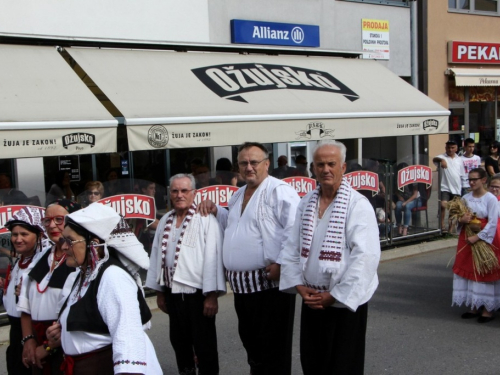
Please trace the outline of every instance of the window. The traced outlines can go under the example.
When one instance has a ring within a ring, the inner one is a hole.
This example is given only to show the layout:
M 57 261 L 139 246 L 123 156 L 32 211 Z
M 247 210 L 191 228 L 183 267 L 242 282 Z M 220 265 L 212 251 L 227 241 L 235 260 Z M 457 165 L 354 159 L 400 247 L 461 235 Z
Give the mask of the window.
M 500 15 L 498 11 L 498 0 L 448 0 L 448 4 L 449 10 L 453 11 L 462 12 L 484 14 L 493 14 Z

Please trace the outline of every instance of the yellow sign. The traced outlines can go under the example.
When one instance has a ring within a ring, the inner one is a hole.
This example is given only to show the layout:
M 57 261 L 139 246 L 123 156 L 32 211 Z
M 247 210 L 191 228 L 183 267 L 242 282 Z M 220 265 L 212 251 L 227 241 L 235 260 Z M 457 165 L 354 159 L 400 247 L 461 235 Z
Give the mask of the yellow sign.
M 383 20 L 363 19 L 362 22 L 362 30 L 365 31 L 378 31 L 389 32 L 389 21 Z

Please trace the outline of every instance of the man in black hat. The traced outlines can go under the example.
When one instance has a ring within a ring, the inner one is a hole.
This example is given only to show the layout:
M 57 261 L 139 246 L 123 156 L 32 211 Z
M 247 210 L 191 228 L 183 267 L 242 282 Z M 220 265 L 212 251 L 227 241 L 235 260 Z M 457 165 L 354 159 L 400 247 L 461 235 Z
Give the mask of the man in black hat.
M 461 189 L 467 187 L 467 177 L 464 166 L 463 159 L 457 155 L 458 146 L 454 140 L 451 139 L 446 142 L 444 153 L 433 158 L 433 161 L 437 167 L 439 164 L 442 170 L 441 187 L 441 227 L 443 231 L 446 231 L 444 219 L 445 219 L 446 209 L 447 203 L 456 196 L 461 196 Z

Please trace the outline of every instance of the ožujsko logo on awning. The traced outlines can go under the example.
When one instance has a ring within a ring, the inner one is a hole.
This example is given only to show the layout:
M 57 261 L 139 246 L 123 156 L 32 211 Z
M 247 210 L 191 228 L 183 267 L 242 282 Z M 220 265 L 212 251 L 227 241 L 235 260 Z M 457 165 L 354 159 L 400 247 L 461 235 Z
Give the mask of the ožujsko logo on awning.
M 84 133 L 73 133 L 71 134 L 67 134 L 62 137 L 63 147 L 67 149 L 69 145 L 78 144 L 87 144 L 94 148 L 95 144 L 95 136 L 94 134 Z
M 211 90 L 220 97 L 228 99 L 248 103 L 241 95 L 242 94 L 256 91 L 280 89 L 307 90 L 328 92 L 341 95 L 351 101 L 359 100 L 359 96 L 347 86 L 327 72 L 283 65 L 248 63 L 243 64 L 233 64 L 209 66 L 200 68 L 192 69 L 192 72 Z

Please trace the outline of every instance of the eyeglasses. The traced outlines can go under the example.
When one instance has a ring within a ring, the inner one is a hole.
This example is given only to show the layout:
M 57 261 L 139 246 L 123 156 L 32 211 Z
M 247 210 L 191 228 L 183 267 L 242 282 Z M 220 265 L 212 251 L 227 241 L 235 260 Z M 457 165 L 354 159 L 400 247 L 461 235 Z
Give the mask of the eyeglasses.
M 67 247 L 73 247 L 74 244 L 80 242 L 85 242 L 85 240 L 75 240 L 73 241 L 68 238 L 64 237 L 59 237 L 59 240 L 57 241 L 61 247 L 65 244 L 69 246 Z
M 483 178 L 469 178 L 468 181 L 470 182 L 474 182 L 478 180 L 480 180 Z
M 257 161 L 253 160 L 249 162 L 248 161 L 244 161 L 238 162 L 238 166 L 241 168 L 245 168 L 249 165 L 253 168 L 255 168 L 261 163 L 266 160 L 268 160 L 268 158 L 264 158 L 263 160 Z
M 170 190 L 171 195 L 179 195 L 177 194 L 182 193 L 184 195 L 191 191 L 196 190 L 194 189 L 183 189 L 177 190 L 179 189 L 172 189 L 174 190 Z
M 65 244 L 70 248 L 72 248 L 75 243 L 84 242 L 86 241 L 84 239 L 80 240 L 71 240 L 67 238 L 63 237 L 60 237 L 58 241 L 58 243 L 61 247 Z
M 87 195 L 91 195 L 98 196 L 100 195 L 100 192 L 96 191 L 87 191 Z
M 500 189 L 500 186 L 490 185 L 489 188 L 492 189 Z
M 42 219 L 42 224 L 47 227 L 50 226 L 50 225 L 53 220 L 55 224 L 58 225 L 62 225 L 64 222 L 64 216 L 55 216 L 51 217 L 47 216 Z

